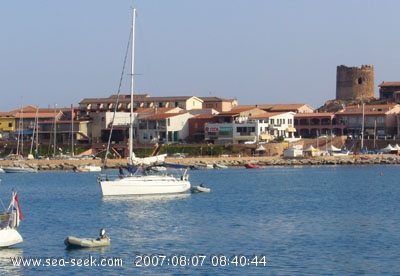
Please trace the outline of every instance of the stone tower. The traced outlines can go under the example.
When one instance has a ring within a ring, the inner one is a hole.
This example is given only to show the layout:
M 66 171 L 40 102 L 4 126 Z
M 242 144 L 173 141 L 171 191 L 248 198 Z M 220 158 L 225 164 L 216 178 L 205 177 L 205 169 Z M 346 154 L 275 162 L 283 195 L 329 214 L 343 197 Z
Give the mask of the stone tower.
M 362 65 L 361 68 L 355 67 L 349 67 L 342 65 L 337 66 L 336 94 L 336 100 L 352 100 L 366 98 L 375 98 L 374 75 L 374 69 L 372 65 Z

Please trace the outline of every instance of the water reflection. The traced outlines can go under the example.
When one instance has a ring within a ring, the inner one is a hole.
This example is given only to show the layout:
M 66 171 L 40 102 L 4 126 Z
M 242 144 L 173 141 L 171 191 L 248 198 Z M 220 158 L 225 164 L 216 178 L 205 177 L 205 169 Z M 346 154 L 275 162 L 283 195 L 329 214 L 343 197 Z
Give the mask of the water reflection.
M 22 256 L 23 252 L 24 251 L 20 248 L 7 248 L 3 249 L 0 249 L 0 275 L 23 275 L 22 267 L 16 266 L 13 265 L 12 259 L 14 258 L 14 260 L 19 261 Z
M 77 253 L 81 254 L 82 253 L 90 254 L 97 253 L 105 253 L 110 250 L 110 246 L 103 246 L 101 247 L 83 248 L 65 248 L 66 252 L 66 256 L 71 257 L 75 257 Z
M 123 244 L 130 248 L 139 244 L 143 246 L 152 244 L 155 238 L 159 241 L 167 241 L 171 242 L 181 239 L 180 231 L 183 234 L 182 224 L 177 222 L 184 220 L 183 214 L 188 214 L 180 208 L 186 205 L 185 201 L 190 198 L 191 193 L 185 193 L 181 194 L 157 195 L 128 196 L 106 197 L 103 198 L 100 212 L 102 216 L 108 216 L 108 222 L 110 226 L 107 230 L 111 237 L 111 243 L 116 242 Z M 122 217 L 125 224 L 120 224 Z
M 115 201 L 119 203 L 124 202 L 132 202 L 136 201 L 141 202 L 167 202 L 173 200 L 188 198 L 190 195 L 190 193 L 184 193 L 180 194 L 154 195 L 138 195 L 116 196 L 110 196 L 104 197 L 102 198 L 103 202 L 108 202 L 112 201 L 113 202 Z

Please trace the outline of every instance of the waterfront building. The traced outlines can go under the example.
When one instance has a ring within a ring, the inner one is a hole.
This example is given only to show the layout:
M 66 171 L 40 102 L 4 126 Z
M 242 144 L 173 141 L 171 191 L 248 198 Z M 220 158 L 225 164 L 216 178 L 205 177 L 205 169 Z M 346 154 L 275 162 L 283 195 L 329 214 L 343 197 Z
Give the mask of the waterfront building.
M 353 137 L 359 137 L 362 133 L 362 129 L 364 129 L 364 136 L 374 138 L 375 135 L 378 138 L 386 138 L 395 136 L 398 132 L 398 115 L 400 112 L 400 105 L 393 103 L 391 104 L 369 105 L 354 105 L 345 107 L 345 109 L 335 113 L 336 120 L 346 126 L 347 133 Z
M 344 122 L 338 121 L 335 116 L 335 112 L 320 112 L 318 113 L 299 113 L 294 115 L 294 125 L 297 130 L 297 136 L 304 138 L 315 138 L 322 135 L 333 135 L 337 136 L 344 135 L 346 127 Z
M 278 137 L 287 138 L 292 137 L 295 130 L 293 126 L 293 120 L 294 112 L 266 112 L 253 106 L 239 106 L 228 112 L 222 112 L 212 118 L 212 122 L 208 123 L 205 123 L 205 141 L 210 143 L 219 144 L 253 144 L 267 142 Z

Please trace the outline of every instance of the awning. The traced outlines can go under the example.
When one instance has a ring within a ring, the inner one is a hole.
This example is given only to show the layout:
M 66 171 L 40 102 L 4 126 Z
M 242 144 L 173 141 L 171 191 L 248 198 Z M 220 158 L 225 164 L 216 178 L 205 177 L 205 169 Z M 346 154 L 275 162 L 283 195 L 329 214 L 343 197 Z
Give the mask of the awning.
M 286 130 L 286 132 L 296 132 L 296 129 L 292 127 L 288 127 Z
M 260 140 L 273 140 L 274 138 L 272 135 L 268 134 L 260 134 L 259 136 Z
M 242 136 L 237 136 L 236 135 L 235 140 L 241 140 L 239 141 L 248 140 L 255 140 L 256 138 L 256 136 L 246 135 Z
M 19 131 L 21 130 L 16 130 L 14 133 L 14 135 L 33 135 L 33 130 L 23 130 Z

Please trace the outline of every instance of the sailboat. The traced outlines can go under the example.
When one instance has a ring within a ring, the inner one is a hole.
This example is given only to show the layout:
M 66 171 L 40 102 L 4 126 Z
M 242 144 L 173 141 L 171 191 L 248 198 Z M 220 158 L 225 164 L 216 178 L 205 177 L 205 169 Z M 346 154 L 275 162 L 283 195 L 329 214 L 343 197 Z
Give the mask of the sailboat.
M 19 243 L 23 242 L 23 239 L 16 229 L 19 226 L 20 222 L 23 218 L 18 199 L 18 196 L 16 192 L 12 192 L 12 199 L 8 208 L 6 212 L 0 214 L 1 218 L 0 231 L 0 248 L 4 248 L 12 246 Z
M 103 196 L 138 195 L 165 194 L 174 194 L 187 192 L 190 188 L 189 176 L 187 173 L 187 167 L 179 165 L 169 166 L 174 167 L 174 171 L 169 170 L 154 173 L 146 169 L 153 163 L 162 163 L 165 156 L 156 156 L 145 158 L 136 158 L 133 152 L 133 109 L 134 79 L 134 49 L 136 9 L 133 9 L 132 19 L 131 50 L 131 63 L 130 110 L 129 141 L 129 157 L 127 167 L 129 172 L 125 175 L 121 166 L 119 175 L 113 176 L 102 174 L 99 175 L 98 179 L 102 192 Z

